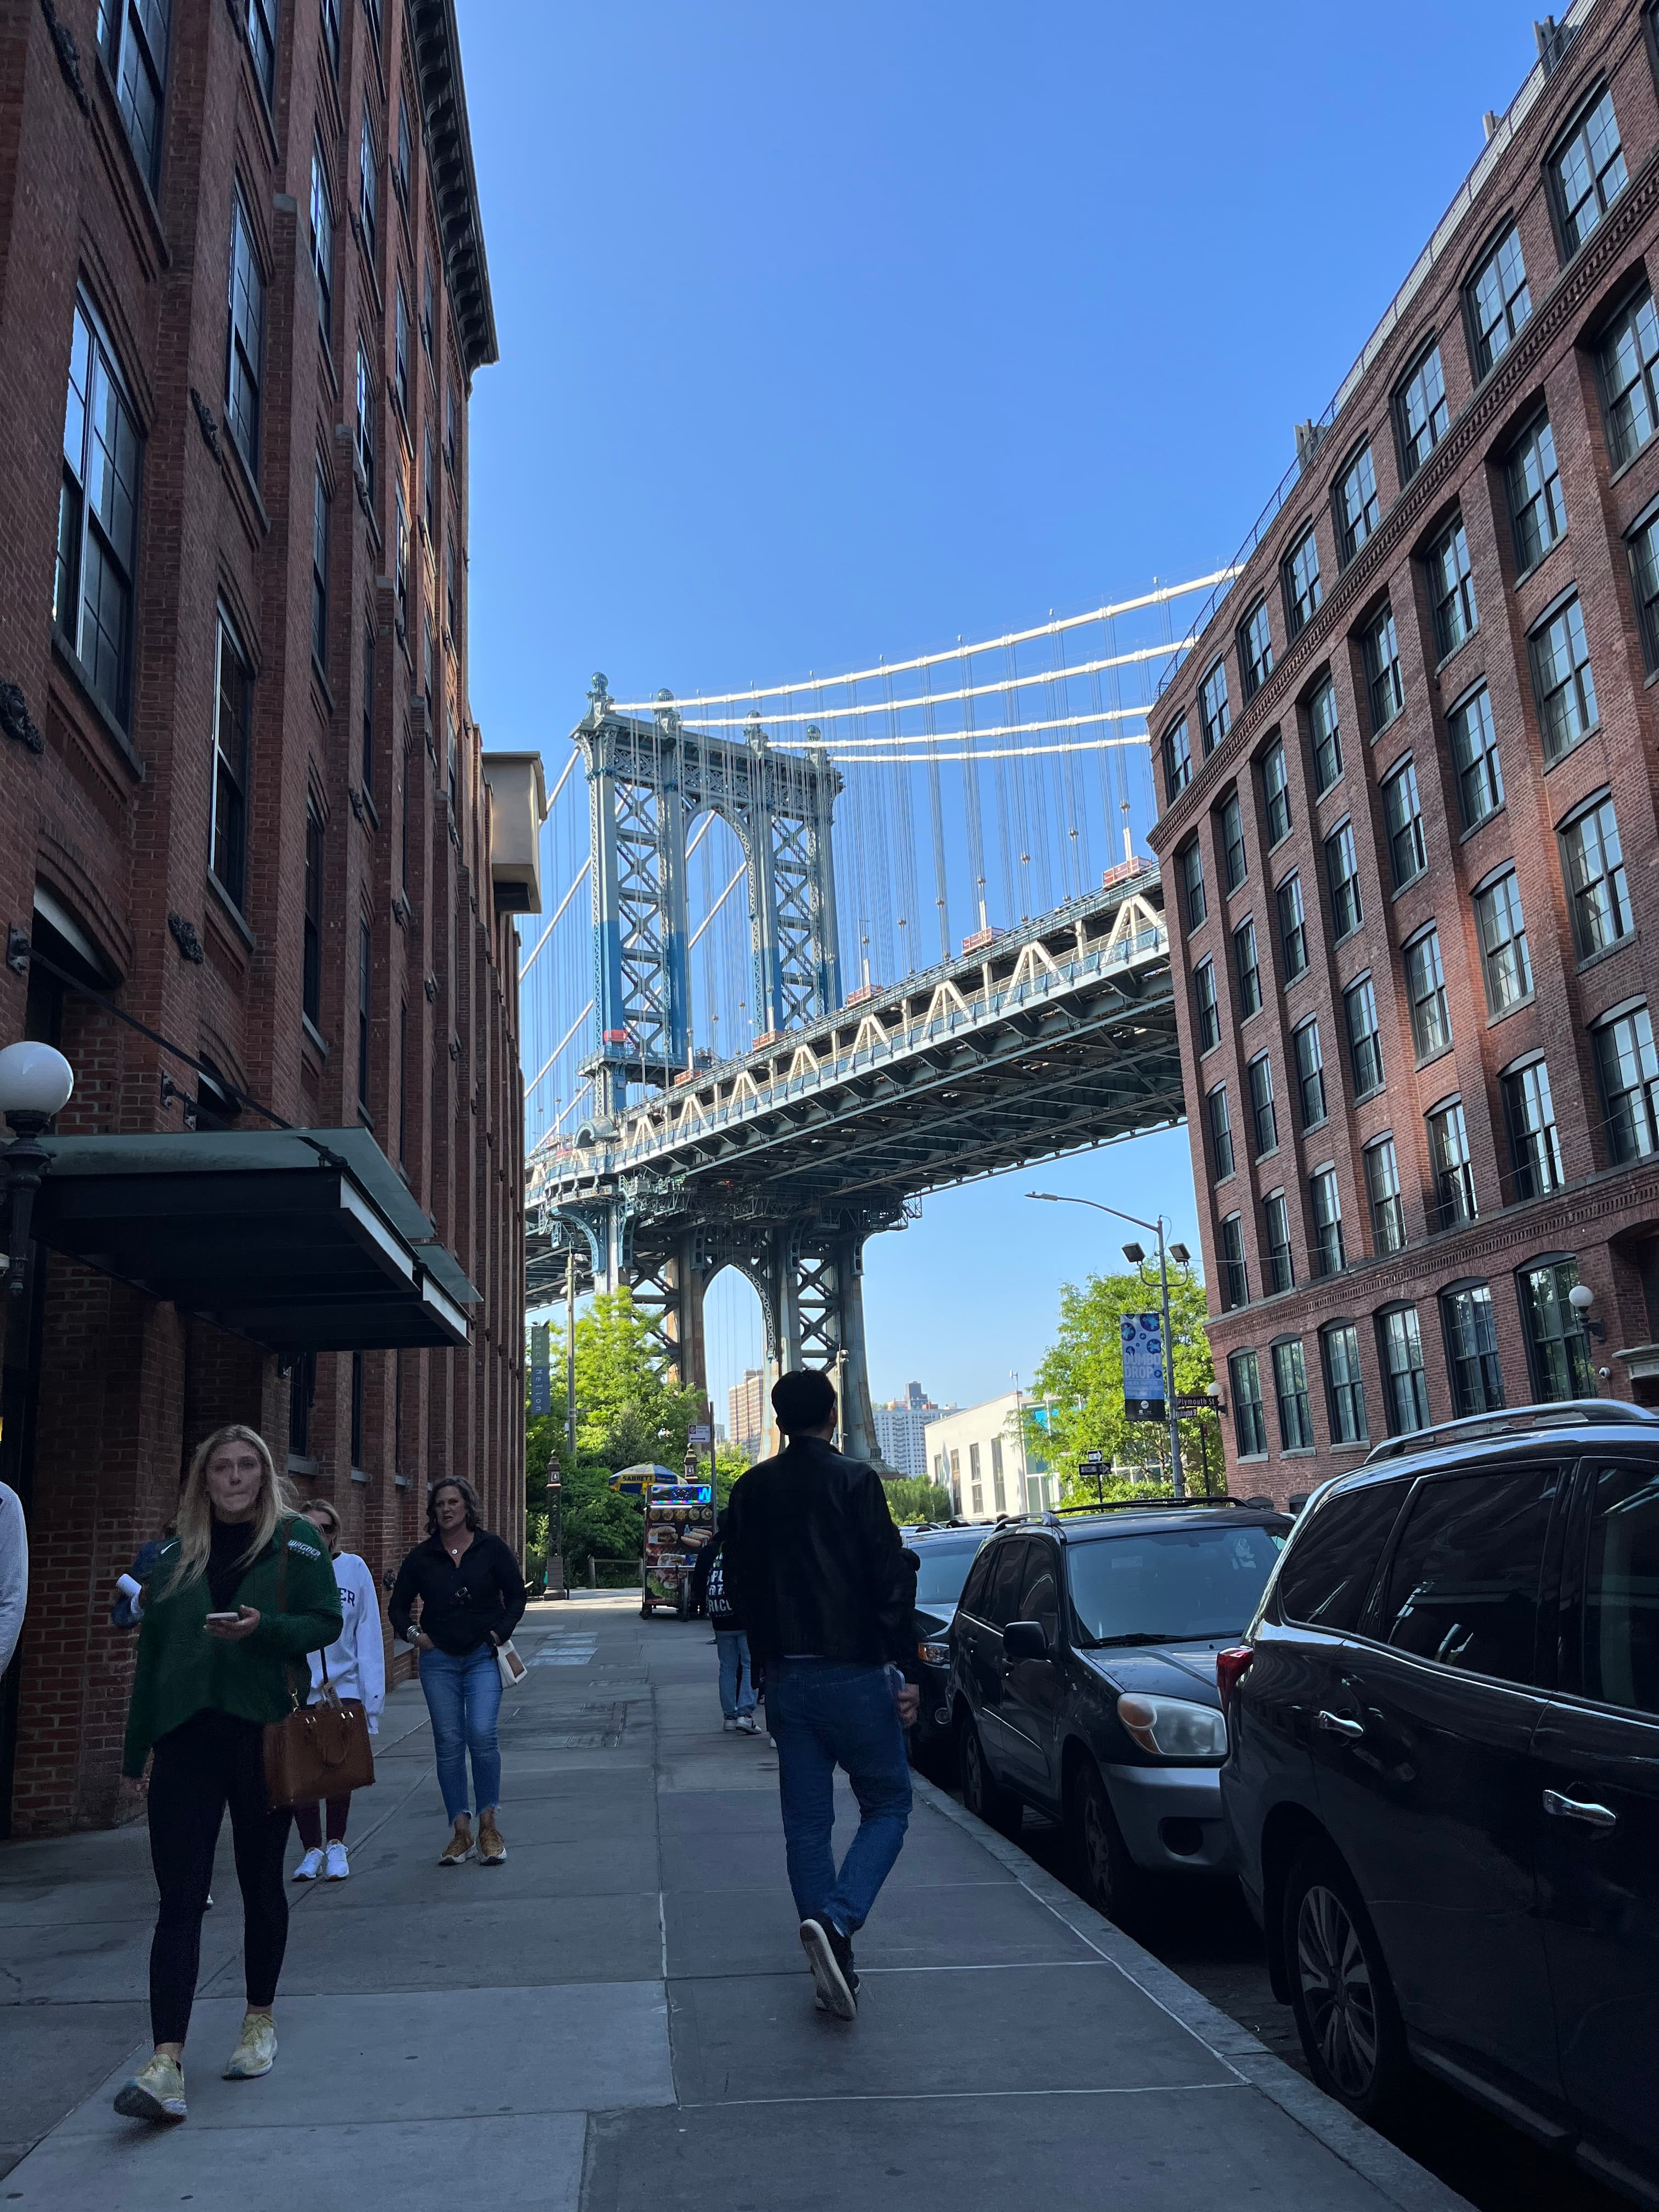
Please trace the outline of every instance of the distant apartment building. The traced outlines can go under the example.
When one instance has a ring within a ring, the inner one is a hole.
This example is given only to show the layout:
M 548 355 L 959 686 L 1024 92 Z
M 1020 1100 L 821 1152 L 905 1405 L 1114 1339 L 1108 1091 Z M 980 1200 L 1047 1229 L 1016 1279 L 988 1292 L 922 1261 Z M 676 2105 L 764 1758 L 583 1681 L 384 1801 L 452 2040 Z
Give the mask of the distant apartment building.
M 884 1464 L 899 1476 L 925 1480 L 929 1473 L 929 1454 L 926 1431 L 930 1425 L 954 1408 L 940 1407 L 928 1398 L 918 1382 L 908 1382 L 904 1398 L 876 1406 L 873 1410 L 878 1449 Z
M 1019 1413 L 1027 1402 L 1019 1393 L 1011 1392 L 972 1407 L 944 1413 L 929 1423 L 926 1433 L 931 1478 L 950 1492 L 953 1513 L 973 1520 L 1037 1510 L 1059 1502 L 1059 1480 L 1047 1460 L 1030 1451 L 1021 1434 Z
M 741 1382 L 728 1388 L 727 1434 L 732 1445 L 750 1459 L 761 1455 L 766 1432 L 768 1410 L 764 1392 L 764 1376 L 762 1368 L 747 1368 Z

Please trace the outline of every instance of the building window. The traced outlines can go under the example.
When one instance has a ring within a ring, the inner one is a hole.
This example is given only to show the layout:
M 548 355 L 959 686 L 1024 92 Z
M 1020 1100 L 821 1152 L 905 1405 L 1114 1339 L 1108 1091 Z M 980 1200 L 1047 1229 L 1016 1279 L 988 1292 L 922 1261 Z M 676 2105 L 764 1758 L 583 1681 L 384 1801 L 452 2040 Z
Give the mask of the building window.
M 434 344 L 434 291 L 432 261 L 429 252 L 422 256 L 422 333 L 423 347 L 429 360 L 433 357 Z
M 1264 1053 L 1250 1060 L 1246 1070 L 1250 1106 L 1254 1149 L 1256 1158 L 1265 1157 L 1276 1150 L 1278 1140 L 1276 1110 L 1271 1061 Z
M 1611 464 L 1616 469 L 1622 467 L 1650 441 L 1659 421 L 1659 378 L 1655 363 L 1659 361 L 1659 321 L 1650 292 L 1644 289 L 1627 303 L 1610 325 L 1597 350 Z
M 1415 1054 L 1419 1062 L 1433 1058 L 1449 1048 L 1451 1036 L 1441 952 L 1437 929 L 1431 927 L 1412 940 L 1405 949 L 1404 961 Z
M 422 688 L 428 727 L 435 733 L 434 684 L 434 668 L 435 656 L 433 625 L 429 609 L 423 609 L 422 622 Z
M 1576 593 L 1530 635 L 1529 647 L 1545 758 L 1551 764 L 1571 750 L 1598 722 L 1598 708 L 1579 599 Z
M 1231 710 L 1225 662 L 1218 660 L 1206 676 L 1201 687 L 1200 709 L 1203 729 L 1203 750 L 1207 758 L 1230 731 Z
M 1198 839 L 1193 838 L 1182 848 L 1177 856 L 1177 872 L 1182 889 L 1183 905 L 1188 929 L 1195 929 L 1203 924 L 1207 915 L 1207 896 L 1202 852 Z
M 446 696 L 446 718 L 448 807 L 452 821 L 457 817 L 459 801 L 459 728 L 453 693 Z
M 1410 480 L 1432 453 L 1449 427 L 1449 410 L 1438 345 L 1431 348 L 1398 391 L 1395 405 L 1401 454 L 1402 482 Z
M 1370 978 L 1367 975 L 1344 993 L 1343 1001 L 1356 1098 L 1363 1098 L 1382 1087 L 1384 1079 L 1375 993 Z
M 1521 1201 L 1560 1188 L 1565 1180 L 1547 1065 L 1540 1058 L 1503 1078 L 1501 1086 L 1513 1167 L 1514 1196 Z
M 337 82 L 339 76 L 341 55 L 341 29 L 338 0 L 319 0 L 323 45 L 330 64 L 331 72 Z
M 252 677 L 240 646 L 222 610 L 218 618 L 215 766 L 210 848 L 211 870 L 224 894 L 240 911 L 245 909 L 246 899 L 246 834 Z
M 1303 1346 L 1299 1340 L 1291 1340 L 1273 1345 L 1273 1357 L 1279 1422 L 1282 1449 L 1287 1452 L 1312 1449 L 1314 1441 Z
M 1332 1443 L 1352 1443 L 1370 1440 L 1359 1357 L 1358 1329 L 1352 1322 L 1329 1324 L 1321 1334 Z
M 1340 559 L 1346 566 L 1376 530 L 1380 516 L 1380 505 L 1371 448 L 1368 443 L 1358 451 L 1339 483 L 1334 501 Z
M 1248 1288 L 1241 1215 L 1235 1213 L 1224 1218 L 1219 1224 L 1219 1243 L 1224 1307 L 1230 1310 L 1248 1304 Z
M 1599 224 L 1610 204 L 1626 185 L 1626 172 L 1611 93 L 1604 91 L 1572 131 L 1570 137 L 1548 165 L 1565 257 L 1573 254 Z
M 327 666 L 328 627 L 328 578 L 331 501 L 320 462 L 316 468 L 314 488 L 312 611 L 312 649 L 314 659 L 325 673 Z
M 364 13 L 377 53 L 380 48 L 382 33 L 382 20 L 381 0 L 364 0 Z
M 1520 1276 L 1521 1305 L 1528 1337 L 1535 1402 L 1553 1402 L 1597 1395 L 1590 1340 L 1585 1327 L 1570 1302 L 1570 1292 L 1580 1280 L 1576 1261 L 1569 1259 L 1530 1268 Z
M 1243 697 L 1248 704 L 1273 671 L 1273 659 L 1269 617 L 1265 599 L 1257 605 L 1239 632 L 1239 649 Z
M 276 0 L 247 0 L 246 30 L 249 49 L 258 82 L 268 106 L 274 105 L 276 88 L 276 40 L 277 18 Z
M 1505 1401 L 1490 1287 L 1484 1283 L 1451 1291 L 1443 1295 L 1441 1304 L 1455 1414 L 1463 1418 L 1503 1408 Z
M 1403 1249 L 1407 1242 L 1402 1199 L 1395 1146 L 1391 1136 L 1385 1136 L 1366 1147 L 1364 1156 L 1367 1198 L 1370 1217 L 1375 1252 L 1380 1256 Z
M 1304 972 L 1309 965 L 1304 901 L 1298 875 L 1293 873 L 1276 890 L 1275 897 L 1285 981 L 1293 981 Z
M 1261 773 L 1264 804 L 1270 846 L 1289 834 L 1291 824 L 1288 771 L 1285 748 L 1281 740 L 1276 738 L 1262 755 Z
M 289 1442 L 289 1454 L 302 1460 L 309 1458 L 310 1420 L 316 1384 L 316 1353 L 308 1352 L 296 1355 L 290 1368 L 290 1395 Z
M 1257 1355 L 1253 1352 L 1241 1352 L 1230 1356 L 1229 1368 L 1235 1425 L 1237 1456 L 1240 1458 L 1266 1457 L 1267 1449 L 1266 1428 Z
M 320 149 L 313 143 L 311 185 L 310 212 L 313 264 L 317 285 L 319 327 L 325 347 L 331 348 L 332 320 L 332 276 L 334 233 L 333 215 Z
M 1363 648 L 1372 735 L 1378 735 L 1403 709 L 1403 690 L 1395 621 L 1389 606 L 1385 606 L 1364 633 Z
M 400 197 L 406 209 L 408 203 L 413 159 L 411 128 L 407 99 L 401 91 L 399 96 L 395 179 Z
M 1443 1230 L 1474 1219 L 1478 1212 L 1473 1180 L 1465 1117 L 1461 1100 L 1454 1098 L 1425 1117 L 1434 1195 L 1434 1227 Z
M 1324 840 L 1325 865 L 1331 903 L 1334 935 L 1337 942 L 1360 927 L 1363 918 L 1355 840 L 1351 821 L 1345 821 Z
M 1633 930 L 1633 920 L 1613 801 L 1605 796 L 1579 812 L 1563 830 L 1560 838 L 1565 872 L 1572 910 L 1575 937 L 1580 957 L 1589 958 L 1624 939 Z
M 403 623 L 407 629 L 410 532 L 407 506 L 404 490 L 401 467 L 394 480 L 394 512 L 393 574 L 394 594 Z M 429 714 L 432 683 L 429 614 L 426 618 L 428 638 L 424 679 Z
M 374 387 L 366 350 L 361 338 L 357 346 L 356 379 L 356 428 L 355 453 L 357 469 L 365 496 L 373 501 L 375 485 L 375 452 L 374 422 Z
M 399 411 L 406 422 L 409 414 L 409 375 L 410 337 L 408 308 L 403 280 L 400 275 L 396 283 L 394 316 L 394 387 Z
M 1659 1151 L 1659 1055 L 1656 1051 L 1648 1006 L 1643 1002 L 1597 1024 L 1594 1033 L 1597 1072 L 1602 1095 L 1610 1158 L 1617 1164 Z
M 1508 350 L 1532 312 L 1519 232 L 1511 227 L 1488 257 L 1468 287 L 1467 295 L 1478 378 L 1483 377 Z
M 1428 1426 L 1429 1416 L 1426 1384 L 1417 1310 L 1413 1305 L 1393 1309 L 1379 1316 L 1379 1334 L 1390 1435 L 1408 1434 Z
M 1530 996 L 1534 983 L 1516 873 L 1510 869 L 1476 893 L 1474 902 L 1480 933 L 1483 969 L 1489 1012 L 1496 1017 Z
M 1234 951 L 1240 1020 L 1246 1020 L 1261 1011 L 1263 1003 L 1261 981 L 1258 950 L 1253 918 L 1246 920 L 1234 933 Z
M 1313 740 L 1316 790 L 1322 796 L 1339 781 L 1343 771 L 1339 712 L 1334 687 L 1328 678 L 1314 696 L 1309 713 Z
M 1203 1054 L 1215 1048 L 1221 1041 L 1217 995 L 1212 961 L 1206 960 L 1194 969 L 1193 978 L 1194 1024 L 1200 1054 Z
M 981 1468 L 981 1447 L 978 1442 L 970 1442 L 969 1448 L 969 1470 L 970 1491 L 970 1510 L 975 1516 L 983 1513 L 983 1486 Z
M 373 624 L 365 624 L 362 647 L 362 778 L 364 792 L 372 797 L 374 783 L 375 636 Z
M 1162 746 L 1166 803 L 1171 803 L 1191 781 L 1193 771 L 1187 720 L 1184 716 L 1163 737 Z M 429 531 L 431 527 L 431 446 L 428 428 L 428 513 Z
M 162 148 L 165 88 L 170 35 L 171 0 L 100 0 L 98 16 L 98 42 L 138 165 L 153 194 L 158 189 Z
M 378 196 L 374 137 L 369 102 L 366 94 L 362 107 L 359 155 L 359 210 L 365 250 L 371 264 L 375 259 L 377 239 Z
M 1470 829 L 1488 817 L 1505 803 L 1494 722 L 1487 689 L 1484 684 L 1450 712 L 1446 719 L 1451 753 L 1457 773 L 1460 810 L 1464 828 Z
M 1311 526 L 1304 534 L 1284 562 L 1281 573 L 1288 639 L 1293 640 L 1300 634 L 1321 604 L 1322 596 L 1316 538 Z
M 456 471 L 459 465 L 459 408 L 453 387 L 446 377 L 444 394 L 444 456 L 446 466 L 453 476 Z
M 227 422 L 252 476 L 258 472 L 264 284 L 240 191 L 234 193 L 228 282 L 228 328 L 227 374 Z
M 1339 1273 L 1346 1262 L 1339 1188 L 1334 1166 L 1328 1165 L 1318 1169 L 1310 1179 L 1309 1190 L 1314 1231 L 1314 1258 L 1316 1273 L 1322 1276 Z
M 423 429 L 423 525 L 428 545 L 434 543 L 437 532 L 437 469 L 435 434 L 429 415 Z
M 353 1468 L 361 1471 L 364 1455 L 364 1409 L 366 1364 L 363 1353 L 355 1352 L 351 1355 L 349 1389 L 350 1462 Z
M 1328 1112 L 1321 1039 L 1316 1019 L 1310 1019 L 1293 1031 L 1292 1042 L 1297 1079 L 1299 1115 L 1302 1129 L 1305 1132 L 1325 1121 Z
M 321 945 L 325 871 L 324 828 L 314 805 L 307 804 L 302 948 L 302 1012 L 315 1027 L 321 1029 Z
M 64 428 L 53 603 L 54 626 L 81 663 L 93 692 L 123 729 L 130 724 L 133 657 L 137 500 L 143 447 L 136 417 L 108 346 L 83 299 L 75 308 Z
M 1224 1084 L 1214 1088 L 1206 1096 L 1206 1113 L 1211 1144 L 1213 1181 L 1224 1180 L 1235 1172 L 1235 1158 L 1227 1091 Z
M 1225 878 L 1229 896 L 1246 881 L 1248 866 L 1240 800 L 1236 792 L 1229 794 L 1218 810 Z
M 357 1083 L 360 1112 L 366 1116 L 370 1110 L 370 1050 L 373 948 L 370 926 L 367 917 L 360 917 L 358 994 L 357 1054 Z
M 1419 796 L 1413 759 L 1409 757 L 1385 780 L 1382 790 L 1392 881 L 1396 890 L 1402 888 L 1425 872 L 1426 854 Z
M 1517 568 L 1522 574 L 1530 570 L 1565 532 L 1567 523 L 1565 499 L 1560 484 L 1552 427 L 1547 416 L 1540 416 L 1528 428 L 1510 453 L 1506 466 L 1506 480 Z
M 1427 561 L 1437 649 L 1442 659 L 1461 647 L 1479 625 L 1465 527 L 1460 514 L 1431 547 Z
M 458 536 L 453 512 L 445 535 L 444 558 L 445 579 L 445 618 L 449 644 L 453 651 L 454 641 L 459 634 Z

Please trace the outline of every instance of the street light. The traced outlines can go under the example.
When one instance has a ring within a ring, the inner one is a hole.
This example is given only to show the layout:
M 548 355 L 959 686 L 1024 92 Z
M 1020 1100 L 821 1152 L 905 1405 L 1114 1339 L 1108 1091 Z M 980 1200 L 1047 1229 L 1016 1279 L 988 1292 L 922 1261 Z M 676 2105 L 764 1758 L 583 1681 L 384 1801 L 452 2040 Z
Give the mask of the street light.
M 1170 1449 L 1173 1494 L 1178 1500 L 1185 1496 L 1176 1398 L 1173 1353 L 1174 1348 L 1168 1284 L 1168 1255 L 1172 1249 L 1180 1264 L 1188 1256 L 1185 1246 L 1166 1247 L 1164 1217 L 1150 1223 L 1095 1200 L 1064 1194 L 1032 1191 L 1026 1197 L 1047 1202 L 1072 1203 L 1085 1206 L 1154 1233 L 1157 1237 L 1162 1315 L 1166 1419 Z M 1124 1255 L 1139 1267 L 1146 1256 L 1139 1242 L 1123 1245 Z
M 28 1364 L 33 1335 L 27 1307 L 33 1253 L 30 1231 L 34 1197 L 50 1165 L 50 1157 L 38 1139 L 50 1121 L 67 1103 L 74 1088 L 74 1072 L 66 1059 L 49 1045 L 27 1040 L 0 1049 L 0 1112 L 14 1133 L 14 1140 L 0 1152 L 0 1185 L 9 1200 L 8 1255 L 0 1265 L 6 1291 L 4 1368 L 0 1387 L 0 1474 L 15 1491 L 22 1488 L 25 1413 L 28 1400 Z

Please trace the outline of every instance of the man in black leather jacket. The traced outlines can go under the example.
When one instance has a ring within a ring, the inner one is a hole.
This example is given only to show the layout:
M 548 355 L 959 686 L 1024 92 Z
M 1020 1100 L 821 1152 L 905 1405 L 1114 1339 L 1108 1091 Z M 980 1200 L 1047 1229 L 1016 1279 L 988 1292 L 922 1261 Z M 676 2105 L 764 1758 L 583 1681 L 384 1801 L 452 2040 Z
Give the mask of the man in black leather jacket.
M 902 1849 L 912 1799 L 902 1733 L 915 1719 L 915 1568 L 904 1553 L 876 1470 L 836 1450 L 836 1397 L 827 1375 L 803 1369 L 781 1376 L 771 1402 L 787 1440 L 783 1452 L 752 1468 L 735 1485 L 727 1507 L 724 1548 L 726 1573 L 764 1684 L 769 1730 L 777 1741 L 787 1864 L 820 2008 L 848 2021 L 856 2017 L 858 1982 L 850 1943 Z M 831 1847 L 836 1766 L 847 1771 L 860 1808 L 861 1822 L 838 1872 Z

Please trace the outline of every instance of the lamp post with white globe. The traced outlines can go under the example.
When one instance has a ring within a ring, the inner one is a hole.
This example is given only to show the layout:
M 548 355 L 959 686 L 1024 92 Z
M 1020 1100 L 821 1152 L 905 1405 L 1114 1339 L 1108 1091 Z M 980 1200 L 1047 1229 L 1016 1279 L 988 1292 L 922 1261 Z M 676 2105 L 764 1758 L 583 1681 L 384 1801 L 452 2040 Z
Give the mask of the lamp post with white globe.
M 0 1280 L 4 1285 L 5 1344 L 3 1400 L 0 1407 L 0 1478 L 21 1490 L 24 1462 L 24 1427 L 32 1336 L 29 1299 L 33 1255 L 31 1226 L 34 1199 L 50 1164 L 50 1156 L 39 1140 L 46 1126 L 68 1102 L 74 1087 L 74 1072 L 64 1055 L 48 1044 L 27 1041 L 0 1048 L 0 1112 L 13 1132 L 13 1141 L 0 1151 L 0 1188 L 7 1198 L 6 1255 L 0 1262 Z

